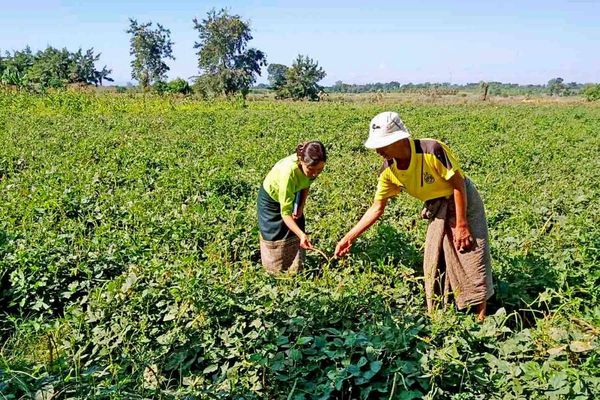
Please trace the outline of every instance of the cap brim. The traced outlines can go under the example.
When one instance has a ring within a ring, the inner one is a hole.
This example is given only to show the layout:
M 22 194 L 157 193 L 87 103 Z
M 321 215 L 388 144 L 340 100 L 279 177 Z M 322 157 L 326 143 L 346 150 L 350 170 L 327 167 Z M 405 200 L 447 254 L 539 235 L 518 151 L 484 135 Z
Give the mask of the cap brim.
M 392 134 L 382 138 L 372 139 L 374 138 L 369 138 L 364 144 L 365 147 L 371 149 L 375 149 L 379 148 L 384 147 L 393 143 L 410 137 L 410 133 L 402 131 L 397 131 Z

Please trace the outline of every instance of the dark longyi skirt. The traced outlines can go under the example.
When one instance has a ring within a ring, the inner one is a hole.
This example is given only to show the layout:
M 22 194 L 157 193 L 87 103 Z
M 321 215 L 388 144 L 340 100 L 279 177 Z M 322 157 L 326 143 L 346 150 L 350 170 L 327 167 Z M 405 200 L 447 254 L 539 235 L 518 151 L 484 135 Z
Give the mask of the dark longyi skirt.
M 279 203 L 271 198 L 261 184 L 258 196 L 257 206 L 259 230 L 263 239 L 269 241 L 273 241 L 285 239 L 295 235 L 287 226 L 284 222 L 281 215 L 281 208 Z M 303 231 L 305 230 L 305 220 L 304 215 L 302 217 L 296 220 L 296 222 Z
M 257 204 L 260 235 L 260 242 L 261 262 L 267 272 L 273 274 L 286 273 L 293 274 L 301 272 L 304 260 L 305 251 L 300 248 L 300 239 L 287 227 L 282 218 L 280 204 L 271 198 L 261 185 L 259 192 Z M 305 220 L 303 216 L 296 221 L 300 228 L 304 231 L 305 227 Z

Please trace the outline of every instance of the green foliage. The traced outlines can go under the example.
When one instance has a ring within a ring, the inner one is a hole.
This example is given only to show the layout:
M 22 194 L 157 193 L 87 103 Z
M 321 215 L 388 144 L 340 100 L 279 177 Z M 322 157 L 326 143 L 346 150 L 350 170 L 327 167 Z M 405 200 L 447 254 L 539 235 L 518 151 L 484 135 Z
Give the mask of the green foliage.
M 428 94 L 434 93 L 454 95 L 460 91 L 481 94 L 481 83 L 454 84 L 449 82 L 435 83 L 426 82 L 424 83 L 410 83 L 402 84 L 394 81 L 363 84 L 348 84 L 341 81 L 336 81 L 334 85 L 325 88 L 326 92 L 343 93 L 391 92 L 407 93 Z M 547 85 L 537 85 L 531 84 L 523 85 L 493 81 L 488 83 L 489 87 L 489 94 L 499 96 L 545 95 L 549 93 Z M 567 96 L 578 95 L 582 90 L 584 85 L 575 82 L 571 82 L 564 86 L 561 92 L 561 96 Z
M 189 94 L 191 91 L 191 87 L 187 81 L 181 78 L 176 78 L 168 83 L 167 86 L 167 90 L 169 93 L 180 94 Z
M 155 82 L 152 87 L 153 91 L 159 94 L 163 94 L 167 93 L 174 94 L 187 94 L 191 93 L 191 87 L 188 82 L 181 78 L 177 78 L 169 82 L 159 81 Z
M 157 23 L 157 28 L 152 30 L 152 22 L 139 24 L 137 20 L 129 18 L 130 24 L 129 29 L 125 32 L 131 34 L 130 43 L 130 53 L 134 58 L 131 62 L 132 74 L 132 78 L 137 80 L 144 90 L 152 84 L 164 79 L 169 68 L 163 59 L 175 59 L 172 53 L 172 49 L 173 43 L 170 38 L 170 30 Z
M 256 80 L 256 75 L 260 75 L 262 66 L 266 66 L 266 56 L 262 51 L 252 48 L 247 48 L 249 42 L 253 37 L 248 23 L 241 20 L 239 15 L 229 15 L 226 10 L 222 9 L 218 12 L 214 10 L 209 11 L 206 18 L 200 21 L 193 19 L 194 27 L 199 33 L 199 42 L 195 43 L 194 48 L 198 50 L 198 65 L 200 72 L 198 87 L 202 93 L 230 96 L 240 92 L 244 98 Z
M 323 79 L 326 75 L 325 71 L 314 61 L 307 56 L 298 55 L 291 67 L 285 70 L 284 79 L 279 82 L 279 86 L 275 87 L 278 98 L 290 98 L 298 100 L 302 99 L 315 100 L 319 99 L 318 93 L 324 88 L 318 85 L 318 82 Z
M 369 104 L 249 102 L 246 109 L 225 101 L 204 102 L 186 98 L 49 91 L 46 95 L 0 92 L 0 293 L 2 348 L 0 352 L 0 394 L 7 398 L 40 398 L 51 393 L 68 398 L 224 398 L 269 399 L 370 398 L 401 399 L 584 399 L 600 397 L 599 231 L 597 178 L 600 110 L 596 103 L 569 105 L 447 105 L 403 103 L 385 105 L 399 111 L 416 137 L 437 137 L 449 143 L 484 197 L 490 230 L 496 295 L 489 305 L 493 315 L 479 325 L 470 314 L 442 309 L 432 318 L 426 315 L 420 270 L 426 225 L 416 220 L 422 204 L 403 195 L 390 202 L 381 221 L 356 242 L 349 258 L 324 263 L 320 255 L 308 253 L 306 271 L 293 278 L 268 276 L 259 264 L 255 205 L 258 185 L 275 162 L 293 151 L 299 141 L 317 138 L 327 144 L 330 157 L 325 171 L 312 187 L 305 214 L 314 245 L 329 253 L 371 202 L 380 159 L 363 147 L 367 123 L 382 107 Z
M 102 85 L 103 81 L 113 81 L 109 76 L 111 72 L 105 65 L 101 70 L 96 70 L 95 63 L 100 59 L 100 54 L 94 54 L 93 49 L 89 49 L 84 53 L 81 49 L 73 53 L 64 48 L 60 50 L 52 47 L 47 48 L 34 54 L 28 46 L 22 51 L 14 51 L 12 55 L 7 52 L 5 57 L 0 58 L 0 83 L 8 85 L 31 88 L 59 88 L 69 84 L 77 84 L 84 85 L 93 84 L 97 86 Z
M 267 72 L 268 70 L 268 80 L 270 84 L 273 89 L 277 90 L 284 86 L 286 79 L 286 74 L 288 67 L 284 65 L 280 64 L 273 64 L 273 63 L 268 66 Z
M 152 90 L 156 93 L 159 94 L 163 94 L 167 92 L 167 84 L 165 81 L 159 80 L 160 81 L 156 81 L 152 86 Z
M 600 100 L 600 84 L 591 84 L 586 86 L 583 92 L 584 97 L 589 101 L 591 101 Z
M 555 95 L 559 96 L 562 95 L 566 88 L 565 87 L 563 78 L 557 77 L 559 78 L 554 78 L 548 81 L 547 86 L 548 93 L 551 95 Z

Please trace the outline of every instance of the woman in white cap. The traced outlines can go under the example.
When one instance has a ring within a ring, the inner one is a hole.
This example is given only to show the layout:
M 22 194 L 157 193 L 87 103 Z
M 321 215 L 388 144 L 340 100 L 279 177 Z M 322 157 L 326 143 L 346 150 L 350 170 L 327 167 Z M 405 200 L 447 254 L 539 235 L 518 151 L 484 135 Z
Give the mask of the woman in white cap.
M 305 249 L 312 249 L 312 245 L 305 231 L 304 205 L 308 194 L 309 187 L 324 168 L 327 157 L 324 145 L 318 141 L 312 141 L 298 145 L 295 153 L 278 161 L 267 175 L 260 188 L 257 203 L 260 238 L 261 262 L 269 273 L 288 272 L 293 273 L 301 271 Z
M 444 305 L 451 293 L 459 309 L 474 307 L 480 320 L 485 318 L 487 301 L 494 293 L 492 279 L 487 227 L 483 204 L 475 186 L 465 175 L 456 158 L 445 144 L 433 139 L 414 140 L 396 112 L 382 112 L 371 120 L 369 136 L 364 146 L 373 149 L 385 159 L 378 181 L 374 202 L 359 221 L 336 246 L 335 256 L 343 256 L 349 252 L 352 242 L 380 218 L 389 199 L 403 191 L 425 202 L 423 217 L 429 219 L 424 258 L 425 289 L 428 311 L 432 313 L 435 303 L 435 295 L 443 295 Z

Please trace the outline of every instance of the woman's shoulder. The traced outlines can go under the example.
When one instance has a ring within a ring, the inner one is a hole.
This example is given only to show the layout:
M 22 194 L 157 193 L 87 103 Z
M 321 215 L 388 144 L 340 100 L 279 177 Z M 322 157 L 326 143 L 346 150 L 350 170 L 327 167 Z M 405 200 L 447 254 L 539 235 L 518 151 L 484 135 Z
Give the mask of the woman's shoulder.
M 287 176 L 288 177 L 294 175 L 298 169 L 297 158 L 296 154 L 292 154 L 279 160 L 273 167 L 272 170 L 273 172 L 277 171 L 277 175 L 281 177 Z
M 279 167 L 282 168 L 286 167 L 288 168 L 292 168 L 297 165 L 297 156 L 296 154 L 292 154 L 281 159 L 275 164 L 275 167 Z

